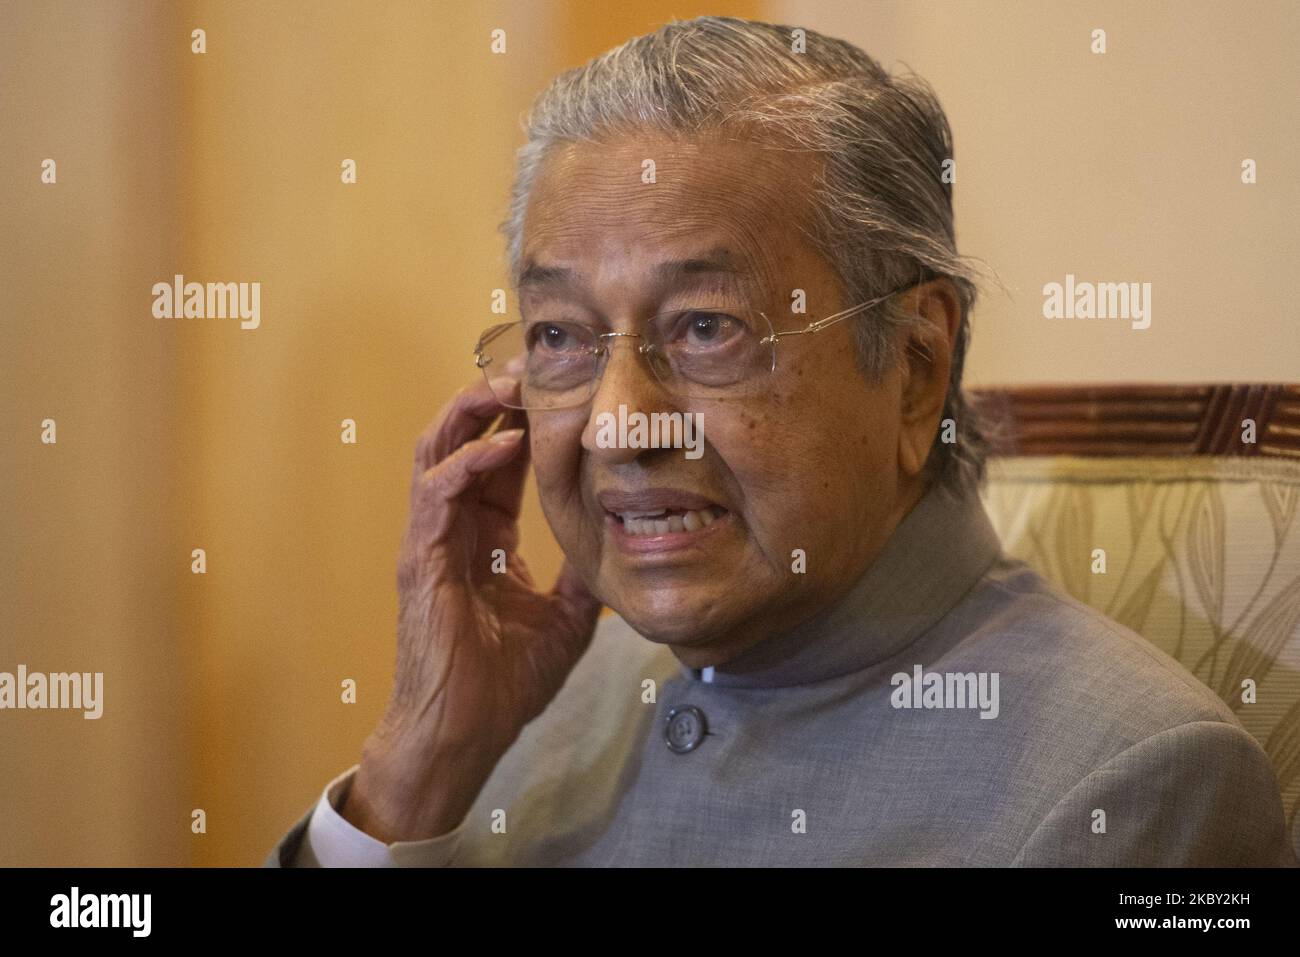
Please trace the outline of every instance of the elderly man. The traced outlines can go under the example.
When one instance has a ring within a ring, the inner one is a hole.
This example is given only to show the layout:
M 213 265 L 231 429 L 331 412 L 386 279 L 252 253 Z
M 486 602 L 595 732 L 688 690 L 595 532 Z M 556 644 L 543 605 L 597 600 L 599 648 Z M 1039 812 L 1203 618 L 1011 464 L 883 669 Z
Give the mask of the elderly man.
M 671 23 L 556 79 L 533 107 L 506 229 L 519 310 L 481 335 L 476 360 L 487 375 L 458 394 L 419 443 L 399 572 L 400 612 L 395 689 L 356 767 L 336 778 L 270 856 L 271 865 L 1293 865 L 1275 777 L 1263 751 L 1218 698 L 1166 655 L 1004 557 L 976 494 L 982 475 L 978 427 L 960 392 L 975 274 L 955 250 L 946 117 L 923 83 L 891 77 L 855 46 L 808 31 L 718 17 Z M 531 460 L 545 514 L 568 560 L 555 588 L 539 592 L 516 551 L 521 488 Z M 652 413 L 689 415 L 703 427 L 703 454 L 612 434 L 601 423 Z

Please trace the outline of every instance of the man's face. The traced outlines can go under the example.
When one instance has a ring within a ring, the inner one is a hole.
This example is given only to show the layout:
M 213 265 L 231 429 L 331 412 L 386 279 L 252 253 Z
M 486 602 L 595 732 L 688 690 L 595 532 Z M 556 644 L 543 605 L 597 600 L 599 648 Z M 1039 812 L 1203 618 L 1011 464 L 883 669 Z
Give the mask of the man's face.
M 541 502 L 558 542 L 597 596 L 647 638 L 668 644 L 691 667 L 718 664 L 766 636 L 793 626 L 845 592 L 887 540 L 902 512 L 898 460 L 900 381 L 897 372 L 870 386 L 856 368 L 850 318 L 814 335 L 786 338 L 777 346 L 777 368 L 755 395 L 744 400 L 677 398 L 667 392 L 635 347 L 642 339 L 605 339 L 611 351 L 594 398 L 581 408 L 529 412 L 531 447 Z M 573 144 L 552 155 L 536 182 L 525 219 L 523 267 L 567 267 L 575 279 L 520 284 L 520 306 L 525 320 L 566 318 L 606 332 L 638 333 L 643 319 L 665 311 L 692 308 L 718 313 L 758 310 L 779 330 L 793 330 L 848 307 L 833 269 L 811 245 L 801 230 L 814 171 L 811 158 L 739 142 L 677 141 L 639 133 L 604 145 Z M 703 457 L 688 459 L 681 448 L 601 448 L 596 441 L 600 413 L 617 415 L 621 404 L 628 413 L 702 413 Z M 701 528 L 646 535 L 643 521 L 628 525 L 626 514 L 662 510 L 721 516 Z M 656 267 L 679 259 L 716 262 L 718 269 L 696 268 L 665 281 Z M 655 161 L 655 183 L 642 182 L 644 160 Z M 806 296 L 806 313 L 792 313 L 797 289 Z

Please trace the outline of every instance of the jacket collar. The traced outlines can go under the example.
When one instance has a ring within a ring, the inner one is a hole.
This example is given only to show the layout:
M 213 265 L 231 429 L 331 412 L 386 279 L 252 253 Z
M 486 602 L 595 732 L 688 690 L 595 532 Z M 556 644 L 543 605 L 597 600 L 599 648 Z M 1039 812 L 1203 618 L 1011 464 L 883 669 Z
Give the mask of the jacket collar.
M 970 492 L 958 496 L 937 485 L 930 488 L 898 525 L 884 548 L 844 598 L 822 610 L 791 631 L 768 639 L 712 670 L 711 683 L 719 687 L 768 688 L 813 683 L 864 669 L 897 654 L 941 620 L 986 573 L 1001 553 L 1000 542 L 976 493 Z M 707 670 L 680 666 L 684 675 L 693 682 L 711 678 Z

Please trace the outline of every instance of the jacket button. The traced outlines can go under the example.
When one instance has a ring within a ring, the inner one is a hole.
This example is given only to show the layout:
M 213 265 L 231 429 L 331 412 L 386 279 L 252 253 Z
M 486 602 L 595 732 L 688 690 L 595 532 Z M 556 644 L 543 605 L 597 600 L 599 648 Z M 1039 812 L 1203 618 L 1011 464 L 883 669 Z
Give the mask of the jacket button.
M 704 713 L 700 708 L 693 706 L 682 706 L 671 709 L 667 717 L 667 725 L 665 731 L 665 737 L 668 747 L 673 751 L 680 754 L 690 752 L 698 746 L 708 732 Z

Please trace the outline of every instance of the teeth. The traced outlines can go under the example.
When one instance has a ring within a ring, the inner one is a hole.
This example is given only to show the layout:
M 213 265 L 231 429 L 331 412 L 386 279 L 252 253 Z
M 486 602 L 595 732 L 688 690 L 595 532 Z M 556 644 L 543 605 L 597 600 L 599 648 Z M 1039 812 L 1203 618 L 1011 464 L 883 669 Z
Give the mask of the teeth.
M 647 512 L 621 513 L 625 533 L 632 536 L 643 535 L 660 535 L 672 532 L 692 532 L 700 530 L 718 519 L 724 510 L 716 506 L 710 506 L 704 509 L 689 511 L 679 515 L 671 515 L 661 518 L 647 516 L 663 515 L 663 510 L 653 513 Z
M 650 517 L 657 517 L 664 514 L 664 508 L 651 511 L 642 510 L 638 511 L 629 511 L 620 513 L 625 520 L 630 519 L 640 519 Z

